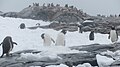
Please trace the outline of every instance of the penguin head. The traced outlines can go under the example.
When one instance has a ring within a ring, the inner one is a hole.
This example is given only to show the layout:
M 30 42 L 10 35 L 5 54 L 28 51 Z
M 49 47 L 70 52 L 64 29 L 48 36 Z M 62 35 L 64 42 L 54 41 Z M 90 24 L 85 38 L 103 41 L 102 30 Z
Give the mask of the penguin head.
M 62 30 L 61 32 L 64 34 L 68 33 L 67 32 L 67 30 Z
M 111 26 L 111 29 L 114 30 L 115 30 L 115 26 Z
M 44 39 L 44 37 L 45 33 L 43 33 L 42 35 L 41 33 L 41 38 Z
M 95 32 L 95 29 L 92 29 L 91 32 Z
M 12 38 L 10 36 L 6 36 L 4 40 L 5 42 L 10 40 L 12 43 Z

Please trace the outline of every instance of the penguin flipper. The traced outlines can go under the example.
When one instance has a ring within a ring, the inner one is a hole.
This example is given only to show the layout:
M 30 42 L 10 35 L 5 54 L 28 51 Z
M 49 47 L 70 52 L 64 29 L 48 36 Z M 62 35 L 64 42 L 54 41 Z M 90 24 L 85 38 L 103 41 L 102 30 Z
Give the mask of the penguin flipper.
M 17 45 L 17 43 L 16 42 L 12 42 L 12 43 Z
M 110 32 L 108 38 L 109 40 L 110 38 Z
M 116 30 L 117 40 L 118 38 L 118 34 Z
M 0 47 L 2 43 L 3 45 L 3 41 L 1 44 L 0 42 Z
M 53 42 L 54 43 L 55 43 L 54 39 L 51 38 L 51 39 Z
M 109 34 L 108 39 L 110 39 L 110 35 Z

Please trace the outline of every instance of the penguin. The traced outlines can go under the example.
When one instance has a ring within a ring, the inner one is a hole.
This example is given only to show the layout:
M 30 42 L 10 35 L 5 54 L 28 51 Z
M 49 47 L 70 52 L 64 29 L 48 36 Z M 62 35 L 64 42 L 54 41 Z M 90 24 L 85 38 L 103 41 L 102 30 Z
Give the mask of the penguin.
M 48 34 L 44 33 L 42 35 L 41 33 L 41 38 L 44 40 L 43 45 L 46 46 L 50 46 L 52 42 L 51 42 L 52 40 L 54 44 L 56 42 L 52 39 L 54 38 L 51 38 Z
M 89 35 L 89 40 L 92 40 L 90 41 L 94 40 L 94 30 L 92 30 Z
M 65 46 L 65 34 L 68 32 L 66 30 L 62 30 L 57 36 L 56 42 L 56 46 Z
M 19 27 L 21 28 L 19 29 L 25 29 L 25 24 L 23 23 L 21 23 Z
M 78 29 L 79 33 L 83 33 L 82 27 L 84 26 L 82 25 L 78 25 Z
M 117 42 L 118 38 L 118 34 L 114 26 L 111 26 L 111 30 L 109 34 L 108 38 L 112 40 L 111 41 L 114 43 Z
M 1 59 L 5 53 L 7 57 L 8 55 L 9 57 L 10 50 L 11 52 L 14 46 L 13 44 L 16 44 L 17 46 L 17 43 L 12 41 L 12 37 L 8 36 L 6 36 L 3 41 L 0 45 L 2 45 L 3 51 L 2 56 L 1 54 Z

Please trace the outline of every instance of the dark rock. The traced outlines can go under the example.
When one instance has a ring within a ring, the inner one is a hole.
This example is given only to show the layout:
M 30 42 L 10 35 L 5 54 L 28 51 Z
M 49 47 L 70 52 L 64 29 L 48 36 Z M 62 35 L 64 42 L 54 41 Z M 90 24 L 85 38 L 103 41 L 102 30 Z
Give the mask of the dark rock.
M 86 63 L 90 63 L 93 66 L 98 66 L 96 58 L 96 54 L 101 53 L 101 52 L 109 50 L 114 52 L 115 51 L 119 50 L 120 48 L 120 43 L 116 43 L 116 47 L 112 47 L 110 44 L 106 45 L 94 44 L 90 45 L 76 46 L 70 47 L 70 49 L 73 49 L 81 51 L 88 51 L 84 53 L 83 52 L 81 53 L 77 53 L 63 54 L 59 54 L 57 55 L 61 58 L 50 59 L 49 57 L 44 57 L 36 59 L 32 58 L 34 59 L 25 58 L 27 59 L 23 58 L 19 58 L 21 57 L 21 53 L 29 53 L 36 54 L 41 52 L 42 51 L 32 50 L 24 50 L 12 53 L 12 56 L 8 57 L 5 57 L 5 56 L 2 58 L 0 58 L 0 67 L 9 67 L 7 66 L 15 67 L 15 66 L 19 67 L 23 67 L 36 66 L 41 66 L 43 67 L 51 65 L 55 65 L 64 64 L 70 67 L 76 66 L 80 64 Z M 114 62 L 111 66 L 111 67 L 115 67 L 116 65 L 116 67 L 120 65 L 119 61 Z
M 25 27 L 26 27 L 24 23 L 21 23 L 20 25 L 20 29 L 25 29 Z
M 8 12 L 3 14 L 0 16 L 7 17 L 12 17 L 17 18 L 17 12 Z
M 120 43 L 116 44 L 119 46 L 115 48 L 110 44 L 108 45 L 93 44 L 91 45 L 86 45 L 80 46 L 70 47 L 71 49 L 75 49 L 80 51 L 84 51 L 93 52 L 100 53 L 104 51 L 111 50 L 111 51 L 115 51 L 119 49 L 120 49 L 119 44 Z
M 89 16 L 89 15 L 83 12 L 77 10 L 77 8 L 75 9 L 70 7 L 66 8 L 61 6 L 57 7 L 59 6 L 53 6 L 52 4 L 52 7 L 49 3 L 49 6 L 44 6 L 46 5 L 42 6 L 39 6 L 37 3 L 35 6 L 35 3 L 32 7 L 30 4 L 30 6 L 23 9 L 22 11 L 18 12 L 8 12 L 3 14 L 2 16 L 7 17 L 16 17 L 20 18 L 33 19 L 37 20 L 50 21 L 54 21 L 65 22 L 69 22 L 67 23 L 72 22 L 82 22 L 84 18 L 82 17 L 86 17 Z
M 38 26 L 33 26 L 35 27 L 26 27 L 29 29 L 34 30 L 38 28 Z
M 74 53 L 72 54 L 61 54 L 57 56 L 59 56 L 63 59 L 62 62 L 63 63 L 69 66 L 73 66 L 71 65 L 77 66 L 78 64 L 89 63 L 94 66 L 97 66 L 97 64 L 95 56 L 97 54 L 93 53 Z

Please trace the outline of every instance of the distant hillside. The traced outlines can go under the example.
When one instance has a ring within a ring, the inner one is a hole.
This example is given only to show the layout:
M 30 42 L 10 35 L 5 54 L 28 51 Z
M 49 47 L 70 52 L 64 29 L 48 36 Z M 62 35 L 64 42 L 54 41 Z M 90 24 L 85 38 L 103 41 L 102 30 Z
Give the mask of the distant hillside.
M 2 13 L 4 12 L 0 11 L 0 15 L 4 14 Z
M 49 28 L 52 28 L 57 30 L 62 29 L 64 28 L 68 30 L 69 29 L 73 31 L 76 31 L 78 27 L 79 23 L 82 27 L 80 28 L 84 31 L 90 31 L 94 29 L 95 29 L 95 31 L 100 33 L 107 34 L 109 33 L 110 29 L 111 26 L 115 26 L 118 31 L 118 32 L 120 36 L 120 14 L 118 15 L 111 15 L 107 16 L 99 14 L 95 16 L 91 16 L 88 14 L 79 9 L 78 9 L 74 6 L 70 6 L 67 4 L 64 5 L 66 6 L 61 6 L 58 4 L 54 5 L 53 3 L 49 4 L 44 4 L 41 6 L 40 7 L 39 3 L 33 3 L 33 5 L 30 5 L 22 10 L 23 11 L 17 12 L 10 12 L 4 13 L 0 11 L 0 15 L 4 17 L 13 17 L 18 18 L 29 19 L 40 20 L 54 22 L 49 25 Z M 85 23 L 83 22 L 87 20 L 91 20 L 93 21 L 92 23 L 86 22 Z M 72 25 L 71 23 L 72 21 Z
M 69 6 L 67 3 L 65 6 L 61 6 L 58 4 L 54 5 L 53 3 L 45 5 L 44 3 L 41 7 L 39 4 L 40 3 L 33 3 L 33 5 L 30 5 L 22 10 L 23 11 L 17 12 L 11 12 L 5 13 L 1 16 L 8 17 L 10 17 L 23 18 L 33 19 L 37 20 L 52 21 L 67 22 L 81 22 L 86 18 L 90 16 L 86 13 L 85 13 L 81 10 L 80 10 L 73 6 Z

